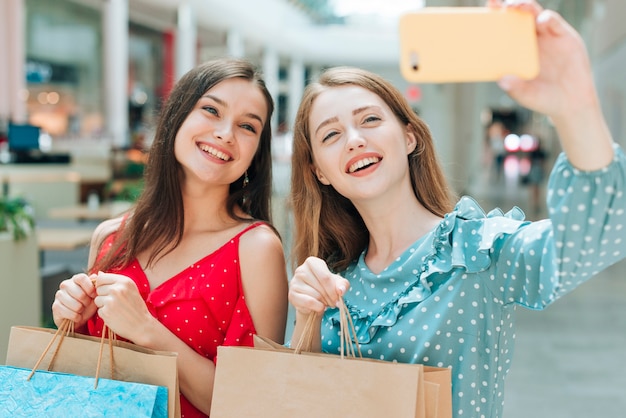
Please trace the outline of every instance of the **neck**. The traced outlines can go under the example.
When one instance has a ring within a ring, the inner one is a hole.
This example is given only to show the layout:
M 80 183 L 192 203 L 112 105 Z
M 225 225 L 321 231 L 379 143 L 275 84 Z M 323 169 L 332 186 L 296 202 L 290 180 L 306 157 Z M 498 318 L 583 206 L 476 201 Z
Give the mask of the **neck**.
M 431 213 L 411 194 L 412 198 L 407 200 L 406 196 L 393 200 L 386 198 L 384 202 L 380 201 L 376 203 L 365 205 L 358 205 L 357 208 L 363 219 L 369 231 L 369 245 L 365 260 L 371 270 L 375 272 L 380 271 L 386 267 L 416 241 L 437 226 L 441 218 Z
M 186 187 L 182 190 L 185 222 L 185 233 L 196 231 L 219 231 L 239 223 L 228 215 L 226 204 L 228 196 L 228 186 L 223 187 L 206 187 L 198 188 Z

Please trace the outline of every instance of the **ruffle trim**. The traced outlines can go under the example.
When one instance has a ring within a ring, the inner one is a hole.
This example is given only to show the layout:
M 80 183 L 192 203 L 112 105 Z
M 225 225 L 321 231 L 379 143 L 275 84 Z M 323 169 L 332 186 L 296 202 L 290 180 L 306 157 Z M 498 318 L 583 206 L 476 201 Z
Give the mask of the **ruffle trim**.
M 523 211 L 516 206 L 505 214 L 499 209 L 495 209 L 487 214 L 473 198 L 464 195 L 457 204 L 452 212 L 448 213 L 433 232 L 431 248 L 413 282 L 393 300 L 388 303 L 377 313 L 371 314 L 346 303 L 354 323 L 359 343 L 364 344 L 370 343 L 379 327 L 389 327 L 397 322 L 401 309 L 408 304 L 420 303 L 432 295 L 431 284 L 428 279 L 431 275 L 447 273 L 456 268 L 462 268 L 468 273 L 476 273 L 488 269 L 491 263 L 490 251 L 499 237 L 512 234 L 527 222 Z M 333 326 L 339 328 L 338 309 L 330 309 L 325 313 Z

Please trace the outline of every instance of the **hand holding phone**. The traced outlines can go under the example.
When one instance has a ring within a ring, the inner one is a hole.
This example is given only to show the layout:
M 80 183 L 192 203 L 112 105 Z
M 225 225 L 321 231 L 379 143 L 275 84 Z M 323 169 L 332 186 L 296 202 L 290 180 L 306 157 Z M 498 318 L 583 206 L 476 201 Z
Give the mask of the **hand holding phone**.
M 539 73 L 539 61 L 534 17 L 530 14 L 515 10 L 485 8 L 481 7 L 427 7 L 417 12 L 409 13 L 402 16 L 399 23 L 400 45 L 400 68 L 403 76 L 408 82 L 428 83 L 496 81 L 505 75 L 516 75 L 524 79 L 533 79 Z

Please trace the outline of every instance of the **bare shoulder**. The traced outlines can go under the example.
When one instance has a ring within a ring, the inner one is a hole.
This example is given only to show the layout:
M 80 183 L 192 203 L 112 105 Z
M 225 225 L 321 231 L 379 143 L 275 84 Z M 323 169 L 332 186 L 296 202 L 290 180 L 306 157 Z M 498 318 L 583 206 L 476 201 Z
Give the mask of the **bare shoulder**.
M 106 237 L 115 232 L 119 229 L 119 227 L 123 221 L 124 217 L 119 217 L 103 221 L 97 226 L 94 231 L 91 242 L 92 247 L 98 247 L 103 242 Z
M 239 250 L 239 255 L 242 272 L 245 276 L 246 273 L 252 273 L 257 276 L 260 270 L 264 271 L 270 274 L 285 270 L 285 254 L 282 242 L 276 231 L 270 225 L 261 225 L 249 230 L 240 237 Z
M 106 237 L 118 230 L 120 226 L 124 219 L 122 215 L 121 217 L 106 220 L 99 224 L 95 229 L 92 235 L 89 252 L 88 259 L 88 268 L 91 269 L 95 262 L 97 254 L 100 248 Z
M 255 258 L 262 254 L 266 254 L 278 250 L 282 255 L 283 249 L 281 240 L 276 231 L 266 224 L 263 224 L 249 230 L 240 237 L 240 249 L 245 250 L 254 250 L 255 254 L 254 253 Z M 243 256 L 245 252 L 244 252 L 239 256 Z

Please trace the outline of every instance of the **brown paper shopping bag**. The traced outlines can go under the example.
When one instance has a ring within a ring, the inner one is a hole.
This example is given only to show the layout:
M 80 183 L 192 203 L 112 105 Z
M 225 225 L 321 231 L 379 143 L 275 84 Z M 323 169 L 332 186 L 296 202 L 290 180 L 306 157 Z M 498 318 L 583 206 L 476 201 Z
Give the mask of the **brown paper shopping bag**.
M 419 398 L 423 393 L 423 366 L 345 358 L 334 355 L 312 355 L 308 353 L 298 354 L 243 347 L 228 347 L 220 346 L 218 350 L 211 414 L 211 418 L 252 417 L 292 418 L 347 417 L 374 418 L 386 417 L 403 418 L 425 418 L 425 404 Z
M 426 406 L 427 416 L 430 410 L 431 416 L 439 418 L 448 418 L 452 417 L 452 400 L 451 377 L 451 369 L 447 368 L 441 368 L 430 366 L 424 366 L 424 378 L 426 385 L 426 399 L 431 399 L 431 403 L 427 401 Z M 433 387 L 438 387 L 435 395 Z
M 113 365 L 111 365 L 109 355 L 101 355 L 101 339 L 78 334 L 64 336 L 60 347 L 55 343 L 46 354 L 40 363 L 39 369 L 90 377 L 96 376 L 96 369 L 101 356 L 100 377 L 108 378 L 107 371 L 114 370 L 114 380 L 143 383 L 168 387 L 168 418 L 180 418 L 180 405 L 177 370 L 177 353 L 156 351 L 121 341 L 115 341 L 112 346 Z M 6 365 L 32 369 L 46 349 L 57 331 L 52 329 L 22 326 L 12 326 L 10 334 Z
M 395 363 L 363 358 L 304 352 L 297 348 L 293 350 L 257 336 L 254 348 L 244 347 L 218 347 L 215 379 L 211 413 L 212 418 L 243 416 L 248 417 L 299 418 L 340 417 L 378 418 L 383 417 L 406 418 L 451 418 L 450 369 L 428 368 L 428 373 L 423 365 Z

